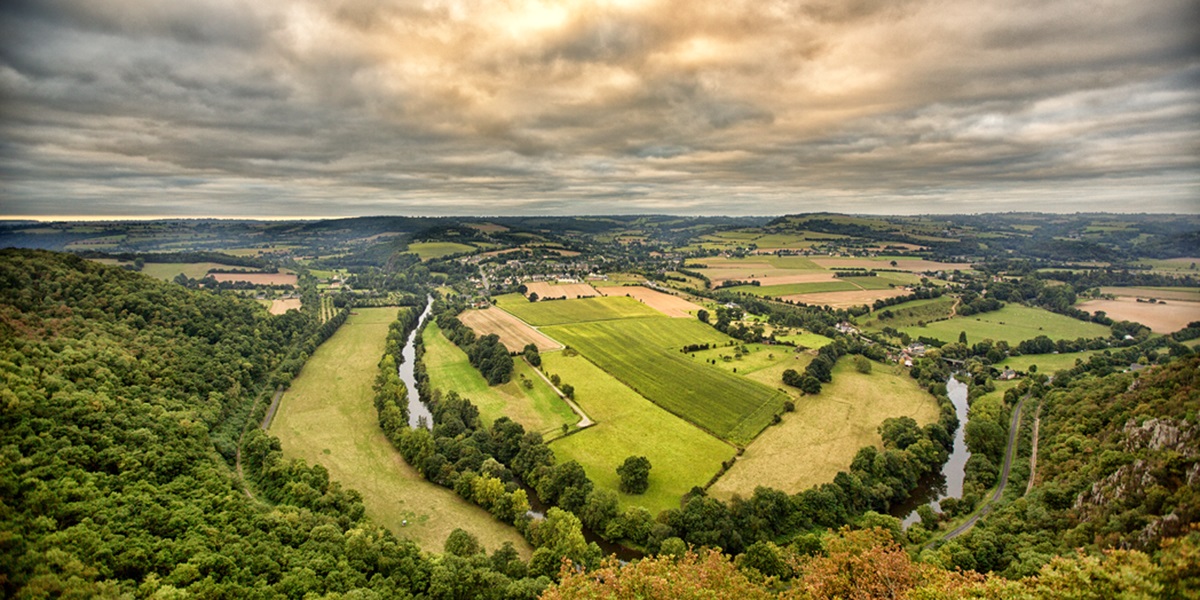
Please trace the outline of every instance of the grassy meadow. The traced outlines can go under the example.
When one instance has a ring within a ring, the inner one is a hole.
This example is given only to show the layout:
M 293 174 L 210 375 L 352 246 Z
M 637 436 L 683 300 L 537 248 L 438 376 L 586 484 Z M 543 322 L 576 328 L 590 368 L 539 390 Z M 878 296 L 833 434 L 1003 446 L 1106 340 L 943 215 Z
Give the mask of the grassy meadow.
M 414 253 L 418 255 L 423 261 L 455 254 L 477 250 L 476 246 L 452 242 L 416 242 L 408 245 L 407 252 Z
M 887 327 L 902 328 L 916 325 L 921 322 L 927 322 L 950 317 L 956 300 L 948 295 L 935 298 L 914 300 L 895 305 L 878 311 L 873 311 L 869 316 L 860 318 L 859 323 L 862 328 L 877 330 Z M 879 316 L 885 311 L 889 311 L 894 316 L 884 319 Z
M 973 344 L 983 340 L 1006 341 L 1013 344 L 1045 334 L 1053 340 L 1103 337 L 1110 334 L 1110 329 L 1101 325 L 1071 318 L 1042 309 L 1010 303 L 1000 310 L 930 323 L 925 326 L 911 326 L 901 329 L 915 339 L 919 336 L 927 336 L 947 342 L 956 342 L 961 331 L 966 331 L 968 343 Z
M 759 286 L 744 285 L 728 288 L 728 291 L 769 298 L 800 294 L 858 290 L 862 289 L 849 281 L 827 281 L 823 282 L 801 283 Z
M 332 479 L 361 492 L 368 516 L 400 537 L 414 539 L 425 551 L 441 551 L 450 532 L 460 527 L 473 533 L 491 551 L 511 541 L 527 557 L 531 548 L 513 527 L 500 523 L 482 509 L 464 501 L 452 491 L 424 480 L 395 450 L 379 428 L 373 401 L 372 386 L 390 322 L 395 320 L 396 308 L 361 308 L 313 354 L 284 397 L 269 432 L 280 439 L 285 456 L 323 465 Z
M 1081 352 L 1056 354 L 1028 355 L 1010 357 L 997 364 L 997 368 L 1011 368 L 1017 371 L 1028 372 L 1030 365 L 1037 365 L 1039 373 L 1053 374 L 1058 371 L 1073 368 L 1077 359 L 1087 362 L 1092 355 L 1100 351 L 1085 351 Z
M 521 424 L 528 430 L 540 432 L 549 439 L 561 435 L 562 424 L 574 425 L 579 419 L 570 408 L 533 369 L 530 365 L 520 358 L 514 359 L 514 378 L 508 383 L 490 386 L 476 368 L 471 365 L 466 354 L 443 335 L 436 323 L 431 321 L 422 333 L 425 350 L 424 361 L 432 388 L 456 392 L 472 401 L 479 409 L 481 418 L 489 425 L 502 416 L 506 416 Z M 529 381 L 529 387 L 525 386 L 524 381 Z
M 661 316 L 661 313 L 631 298 L 622 296 L 608 296 L 578 299 L 531 302 L 525 301 L 519 302 L 506 299 L 497 305 L 532 326 L 548 326 L 572 323 L 639 317 Z
M 769 422 L 782 405 L 785 396 L 775 390 L 697 362 L 674 350 L 685 343 L 703 343 L 721 340 L 724 335 L 696 321 L 658 317 L 654 319 L 633 319 L 586 323 L 546 328 L 547 334 L 575 349 L 639 393 L 675 414 L 685 418 L 718 436 L 738 444 L 747 444 Z
M 581 355 L 557 352 L 542 356 L 546 372 L 560 375 L 563 380 L 575 386 L 577 403 L 597 424 L 580 432 L 554 441 L 550 446 L 559 461 L 577 460 L 597 485 L 617 492 L 623 506 L 641 505 L 656 514 L 664 509 L 677 507 L 681 496 L 695 486 L 703 486 L 720 468 L 721 463 L 734 455 L 734 448 L 644 398 Z M 627 457 L 634 455 L 647 457 L 652 465 L 647 493 L 640 495 L 630 495 L 619 492 L 619 478 L 615 470 Z
M 815 485 L 831 481 L 837 472 L 848 469 L 851 461 L 860 448 L 867 445 L 881 446 L 882 441 L 877 429 L 885 418 L 910 415 L 922 425 L 936 420 L 938 413 L 936 400 L 916 384 L 903 369 L 877 363 L 870 374 L 857 373 L 850 360 L 840 360 L 834 369 L 832 382 L 824 386 L 819 395 L 795 396 L 796 411 L 785 414 L 781 423 L 767 428 L 745 451 L 732 468 L 709 489 L 711 495 L 726 500 L 737 494 L 747 498 L 760 485 L 795 493 Z M 805 360 L 794 360 L 795 366 L 782 364 L 759 372 L 780 376 L 784 368 L 802 369 Z

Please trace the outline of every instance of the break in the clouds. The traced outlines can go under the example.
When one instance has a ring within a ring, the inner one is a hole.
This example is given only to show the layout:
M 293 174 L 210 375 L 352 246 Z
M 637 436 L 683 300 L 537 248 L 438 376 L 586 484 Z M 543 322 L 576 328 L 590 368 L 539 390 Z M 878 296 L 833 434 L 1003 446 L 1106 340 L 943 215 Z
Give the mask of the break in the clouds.
M 1200 6 L 1193 0 L 1004 0 L 945 1 L 837 0 L 699 2 L 692 0 L 416 0 L 412 1 L 8 0 L 0 12 L 0 215 L 250 215 L 664 213 L 774 214 L 815 210 L 858 212 L 976 212 L 1014 210 L 1200 211 Z

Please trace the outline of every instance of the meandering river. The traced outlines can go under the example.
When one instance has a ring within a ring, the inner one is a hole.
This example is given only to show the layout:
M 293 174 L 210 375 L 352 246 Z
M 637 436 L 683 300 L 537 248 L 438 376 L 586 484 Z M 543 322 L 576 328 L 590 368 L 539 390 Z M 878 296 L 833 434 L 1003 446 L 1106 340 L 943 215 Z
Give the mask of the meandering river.
M 920 481 L 907 502 L 894 506 L 891 512 L 893 516 L 901 517 L 905 528 L 921 519 L 915 510 L 920 506 L 928 504 L 939 513 L 941 509 L 938 501 L 947 498 L 961 498 L 965 476 L 965 466 L 970 456 L 965 440 L 965 430 L 968 420 L 968 386 L 952 377 L 947 382 L 947 393 L 955 409 L 959 425 L 954 435 L 952 452 L 939 473 L 928 475 Z

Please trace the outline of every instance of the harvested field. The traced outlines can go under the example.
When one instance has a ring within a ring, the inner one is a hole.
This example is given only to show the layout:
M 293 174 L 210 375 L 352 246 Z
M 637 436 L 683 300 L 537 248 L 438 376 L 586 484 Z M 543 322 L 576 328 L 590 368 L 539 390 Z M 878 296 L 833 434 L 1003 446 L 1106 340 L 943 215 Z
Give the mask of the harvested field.
M 670 317 L 683 318 L 692 317 L 694 311 L 702 310 L 702 307 L 679 297 L 654 290 L 641 286 L 620 286 L 603 288 L 599 290 L 601 294 L 608 296 L 628 296 Z
M 490 308 L 479 310 L 468 310 L 459 315 L 460 320 L 475 331 L 477 335 L 485 335 L 494 333 L 500 336 L 501 341 L 510 351 L 517 352 L 522 351 L 527 344 L 532 343 L 536 345 L 540 351 L 559 349 L 563 346 L 526 324 L 509 313 L 497 308 Z
M 292 298 L 290 299 L 278 299 L 271 301 L 269 312 L 274 315 L 281 315 L 292 309 L 301 310 L 301 300 L 297 298 Z
M 891 268 L 917 272 L 944 270 L 966 270 L 971 268 L 971 263 L 948 263 L 932 261 L 916 258 L 908 258 L 898 257 L 892 260 L 886 257 L 869 258 L 829 257 L 831 258 L 812 258 L 812 262 L 824 268 L 863 268 L 870 269 Z M 898 264 L 894 267 L 889 263 L 893 260 Z
M 565 296 L 568 299 L 592 297 L 599 296 L 599 292 L 589 284 L 585 283 L 566 283 L 562 284 L 546 282 L 526 282 L 526 286 L 529 294 L 536 293 L 539 298 L 560 298 Z
M 1177 288 L 1123 287 L 1106 287 L 1101 287 L 1101 293 L 1110 294 L 1120 297 L 1166 300 L 1172 300 L 1200 302 L 1200 289 L 1183 287 Z
M 1102 311 L 1115 320 L 1128 320 L 1143 324 L 1150 328 L 1153 332 L 1165 334 L 1180 330 L 1192 321 L 1200 321 L 1200 302 L 1173 300 L 1163 303 L 1137 302 L 1136 298 L 1122 297 L 1115 300 L 1093 300 L 1077 305 L 1078 308 L 1091 312 Z M 1163 296 L 1155 296 L 1161 300 Z
M 296 285 L 298 281 L 298 277 L 294 274 L 280 273 L 210 273 L 210 275 L 219 282 L 247 282 L 256 285 Z
M 887 289 L 842 291 L 802 294 L 784 296 L 782 299 L 812 305 L 823 305 L 835 308 L 847 308 L 864 304 L 871 305 L 877 299 L 897 297 L 911 293 L 901 288 Z

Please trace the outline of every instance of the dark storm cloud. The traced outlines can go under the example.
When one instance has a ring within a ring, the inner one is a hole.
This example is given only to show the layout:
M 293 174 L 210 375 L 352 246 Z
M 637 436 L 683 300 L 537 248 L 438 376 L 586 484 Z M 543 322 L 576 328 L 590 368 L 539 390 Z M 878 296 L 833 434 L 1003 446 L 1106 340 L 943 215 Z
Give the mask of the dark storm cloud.
M 1200 53 L 1195 2 L 980 1 L 967 3 L 817 0 L 764 2 L 462 0 L 259 2 L 240 1 L 24 0 L 0 4 L 0 215 L 330 215 L 396 213 L 557 213 L 650 212 L 767 214 L 811 210 L 930 212 L 1005 210 L 1200 210 Z

